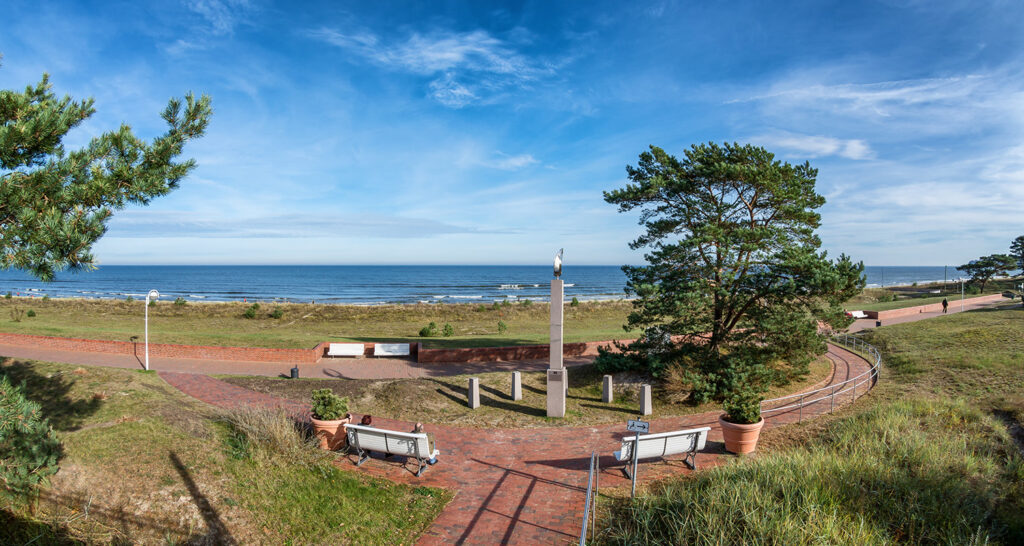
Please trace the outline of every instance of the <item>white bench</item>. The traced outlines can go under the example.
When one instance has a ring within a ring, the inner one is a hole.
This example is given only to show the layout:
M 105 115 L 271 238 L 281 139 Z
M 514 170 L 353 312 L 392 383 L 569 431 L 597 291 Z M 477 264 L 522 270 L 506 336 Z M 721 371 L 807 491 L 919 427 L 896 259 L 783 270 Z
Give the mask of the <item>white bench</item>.
M 869 318 L 867 314 L 863 311 L 859 310 L 855 311 L 850 312 L 850 316 L 857 319 Z
M 638 459 L 653 458 L 685 453 L 684 463 L 692 469 L 696 469 L 695 457 L 697 452 L 702 450 L 705 446 L 710 427 L 699 428 L 662 433 L 642 435 L 639 438 Z M 614 457 L 619 461 L 632 461 L 632 450 L 636 441 L 635 435 L 622 438 L 622 445 L 619 451 L 614 452 Z M 625 475 L 629 476 L 629 465 L 627 464 Z
M 374 356 L 410 356 L 410 345 L 407 343 L 376 343 L 374 346 Z
M 439 454 L 438 449 L 430 450 L 427 433 L 414 433 L 393 431 L 370 426 L 354 425 L 346 425 L 348 445 L 355 449 L 360 458 L 355 464 L 359 466 L 369 458 L 371 451 L 393 454 L 416 459 L 419 465 L 415 476 L 420 477 L 428 465 L 427 460 L 436 458 Z
M 327 353 L 327 356 L 354 356 L 359 357 L 364 355 L 365 349 L 364 344 L 360 343 L 330 343 Z

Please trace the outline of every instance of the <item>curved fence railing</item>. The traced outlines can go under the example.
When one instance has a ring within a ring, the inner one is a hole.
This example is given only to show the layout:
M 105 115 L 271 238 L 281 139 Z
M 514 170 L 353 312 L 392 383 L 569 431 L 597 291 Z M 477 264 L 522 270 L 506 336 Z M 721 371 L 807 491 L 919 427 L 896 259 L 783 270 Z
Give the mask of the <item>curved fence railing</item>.
M 599 484 L 598 484 L 600 469 L 598 453 L 596 451 L 591 454 L 590 466 L 584 511 L 582 529 L 579 542 L 580 546 L 586 545 L 588 526 L 588 522 L 592 517 L 591 534 L 596 530 L 597 499 L 599 492 Z
M 858 337 L 846 334 L 832 336 L 831 342 L 851 349 L 867 355 L 870 363 L 870 369 L 847 380 L 814 390 L 763 401 L 761 403 L 761 414 L 765 416 L 785 412 L 798 412 L 801 422 L 804 408 L 813 404 L 828 403 L 830 413 L 834 410 L 837 399 L 842 402 L 844 396 L 848 396 L 851 401 L 856 400 L 858 388 L 862 394 L 873 387 L 877 381 L 882 359 L 878 350 Z

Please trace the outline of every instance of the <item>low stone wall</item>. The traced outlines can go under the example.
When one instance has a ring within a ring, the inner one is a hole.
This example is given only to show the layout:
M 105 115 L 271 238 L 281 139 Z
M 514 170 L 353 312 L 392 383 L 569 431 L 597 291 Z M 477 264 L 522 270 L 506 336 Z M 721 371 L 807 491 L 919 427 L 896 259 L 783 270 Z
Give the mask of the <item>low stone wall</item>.
M 326 343 L 321 343 L 311 349 L 290 349 L 246 347 L 201 346 L 149 343 L 150 357 L 188 358 L 193 359 L 303 363 L 315 363 L 326 350 Z M 12 345 L 48 348 L 54 350 L 134 355 L 143 359 L 145 352 L 145 344 L 141 341 L 132 342 L 128 341 L 96 340 L 4 333 L 0 333 L 0 343 Z
M 417 362 L 424 363 L 467 363 L 520 360 L 547 360 L 550 355 L 550 345 L 531 345 L 504 347 L 459 348 L 447 349 L 424 349 L 421 344 L 416 344 Z M 565 357 L 594 356 L 598 355 L 598 347 L 606 347 L 615 351 L 612 340 L 592 342 L 568 343 L 563 344 L 563 353 Z M 628 344 L 634 340 L 620 340 L 621 343 Z
M 881 311 L 865 311 L 865 314 L 870 318 L 883 321 L 889 319 L 914 315 L 921 313 L 938 312 L 942 310 L 941 302 L 932 304 Z M 982 296 L 963 300 L 965 304 L 985 303 L 1003 299 L 1002 294 L 992 294 L 994 295 Z M 960 300 L 949 300 L 950 307 L 955 307 L 960 305 Z

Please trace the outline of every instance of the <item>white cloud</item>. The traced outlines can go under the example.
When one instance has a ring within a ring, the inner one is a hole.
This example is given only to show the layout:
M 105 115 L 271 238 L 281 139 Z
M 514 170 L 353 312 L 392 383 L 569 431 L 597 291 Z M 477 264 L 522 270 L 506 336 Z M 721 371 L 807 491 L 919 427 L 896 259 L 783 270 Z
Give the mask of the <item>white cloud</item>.
M 245 14 L 252 6 L 248 0 L 190 0 L 187 4 L 190 9 L 200 15 L 213 27 L 213 31 L 218 34 L 230 34 L 241 20 Z
M 386 41 L 370 31 L 362 30 L 345 33 L 327 27 L 308 32 L 309 36 L 345 50 L 386 68 L 434 78 L 429 84 L 429 96 L 448 107 L 459 108 L 485 99 L 485 95 L 492 95 L 506 88 L 524 85 L 528 82 L 553 73 L 553 69 L 518 52 L 508 43 L 482 30 L 461 33 L 438 31 L 425 34 L 414 32 L 401 39 Z
M 792 151 L 804 156 L 811 158 L 827 156 L 840 156 L 848 159 L 859 160 L 872 159 L 875 155 L 869 144 L 859 139 L 851 139 L 845 140 L 832 137 L 817 135 L 804 135 L 789 133 L 778 133 L 752 137 L 750 141 L 771 148 L 780 148 Z
M 485 165 L 495 168 L 505 170 L 516 170 L 538 163 L 538 161 L 530 154 L 524 154 L 513 156 L 508 156 L 499 152 L 498 156 Z

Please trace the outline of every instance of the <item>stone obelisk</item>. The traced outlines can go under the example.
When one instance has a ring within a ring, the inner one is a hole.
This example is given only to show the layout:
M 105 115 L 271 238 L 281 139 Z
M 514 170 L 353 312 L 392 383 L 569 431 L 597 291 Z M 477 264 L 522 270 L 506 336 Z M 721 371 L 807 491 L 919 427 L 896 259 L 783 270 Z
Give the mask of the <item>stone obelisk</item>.
M 551 280 L 550 319 L 550 344 L 549 367 L 547 374 L 547 417 L 563 418 L 565 414 L 567 387 L 567 375 L 563 359 L 563 321 L 564 299 L 564 282 L 560 279 L 562 250 L 555 256 L 555 279 Z

